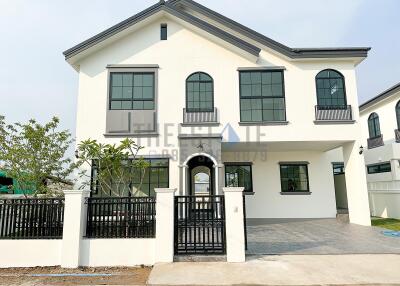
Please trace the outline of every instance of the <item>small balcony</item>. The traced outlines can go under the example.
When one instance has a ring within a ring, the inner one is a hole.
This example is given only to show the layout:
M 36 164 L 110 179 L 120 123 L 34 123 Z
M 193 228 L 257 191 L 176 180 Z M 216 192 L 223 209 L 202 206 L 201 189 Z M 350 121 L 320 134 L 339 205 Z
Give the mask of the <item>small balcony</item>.
M 367 139 L 368 149 L 371 149 L 382 146 L 384 145 L 383 138 L 383 136 L 381 135 L 373 138 L 369 138 Z
M 218 112 L 217 108 L 212 109 L 214 110 L 208 111 L 195 111 L 187 110 L 185 107 L 183 110 L 183 121 L 182 125 L 185 126 L 207 125 L 217 125 L 219 124 L 218 119 Z
M 354 121 L 352 117 L 352 110 L 351 105 L 337 106 L 328 106 L 316 105 L 315 108 L 315 116 L 316 118 L 315 123 L 353 123 Z

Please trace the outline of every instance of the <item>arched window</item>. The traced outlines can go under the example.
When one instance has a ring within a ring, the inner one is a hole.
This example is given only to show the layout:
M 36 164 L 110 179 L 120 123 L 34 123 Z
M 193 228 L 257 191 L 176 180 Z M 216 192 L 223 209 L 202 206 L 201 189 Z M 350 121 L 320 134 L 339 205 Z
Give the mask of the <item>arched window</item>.
M 395 107 L 396 112 L 397 126 L 397 127 L 400 131 L 400 100 L 396 105 L 396 109 Z
M 186 80 L 186 111 L 191 112 L 204 112 L 213 111 L 214 107 L 213 92 L 213 79 L 208 74 L 201 72 L 197 72 L 190 75 Z
M 380 128 L 379 117 L 376 113 L 372 113 L 369 117 L 368 119 L 368 123 L 369 137 L 371 138 L 375 138 L 380 136 L 381 134 Z
M 346 99 L 345 84 L 343 75 L 337 71 L 331 69 L 327 69 L 318 73 L 316 76 L 317 102 L 318 106 L 325 107 L 334 107 L 339 108 L 347 106 Z

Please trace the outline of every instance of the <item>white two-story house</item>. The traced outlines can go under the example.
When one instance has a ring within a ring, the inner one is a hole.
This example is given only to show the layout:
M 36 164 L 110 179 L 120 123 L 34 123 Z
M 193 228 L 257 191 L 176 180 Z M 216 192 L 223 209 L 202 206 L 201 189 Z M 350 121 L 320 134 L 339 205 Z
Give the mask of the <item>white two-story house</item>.
M 64 52 L 65 59 L 79 74 L 76 137 L 77 142 L 90 138 L 109 143 L 117 143 L 128 136 L 146 148 L 139 154 L 151 163 L 142 186 L 143 193 L 152 196 L 156 187 L 177 188 L 177 194 L 184 195 L 221 194 L 223 186 L 236 186 L 245 187 L 247 218 L 255 220 L 275 218 L 329 218 L 337 216 L 334 181 L 329 151 L 342 147 L 344 160 L 350 223 L 370 225 L 368 197 L 363 156 L 359 154 L 361 143 L 361 130 L 359 117 L 355 68 L 366 58 L 369 48 L 290 48 L 217 13 L 191 0 L 172 0 L 160 2 Z M 247 5 L 239 2 L 234 5 Z
M 367 172 L 367 178 L 371 212 L 373 216 L 400 218 L 400 130 L 400 84 L 396 84 L 360 106 L 360 115 L 362 127 L 363 144 L 367 147 L 365 151 L 365 160 Z

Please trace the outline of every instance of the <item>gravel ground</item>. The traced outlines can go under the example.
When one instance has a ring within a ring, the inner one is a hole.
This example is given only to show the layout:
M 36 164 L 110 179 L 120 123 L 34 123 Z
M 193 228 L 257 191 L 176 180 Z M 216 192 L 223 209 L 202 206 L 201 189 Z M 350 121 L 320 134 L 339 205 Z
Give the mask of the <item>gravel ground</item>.
M 33 268 L 12 268 L 0 269 L 0 285 L 22 285 L 26 286 L 37 285 L 145 285 L 150 272 L 152 268 L 146 267 L 120 267 L 116 268 L 104 267 L 90 268 L 68 269 L 63 269 L 59 267 L 37 267 Z M 37 276 L 42 274 L 49 275 L 54 275 L 65 274 L 68 276 L 59 276 L 55 277 L 47 276 Z M 85 277 L 84 275 L 91 275 Z

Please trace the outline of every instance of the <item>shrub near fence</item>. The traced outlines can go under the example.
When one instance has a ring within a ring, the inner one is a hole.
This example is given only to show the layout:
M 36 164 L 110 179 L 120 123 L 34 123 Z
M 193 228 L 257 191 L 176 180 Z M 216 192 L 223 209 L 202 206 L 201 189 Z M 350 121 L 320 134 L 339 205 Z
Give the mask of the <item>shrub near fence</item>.
M 87 206 L 87 214 L 86 237 L 89 238 L 155 238 L 155 232 L 156 200 L 154 197 L 105 197 L 103 198 L 87 198 L 86 202 Z
M 63 232 L 64 210 L 64 199 L 58 198 L 36 198 L 32 199 L 0 199 L 0 239 L 61 239 Z

